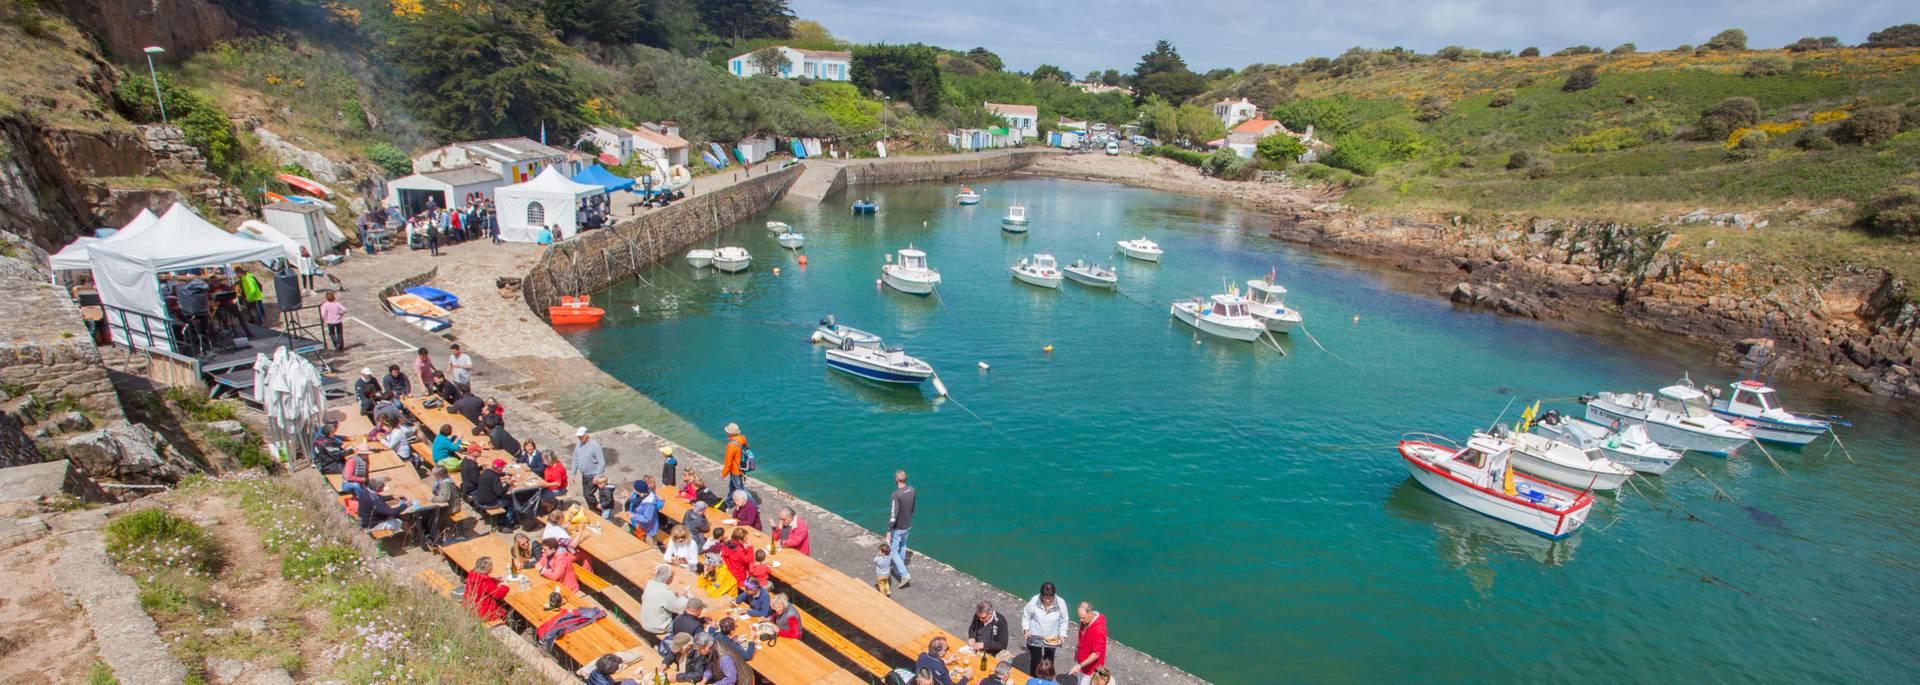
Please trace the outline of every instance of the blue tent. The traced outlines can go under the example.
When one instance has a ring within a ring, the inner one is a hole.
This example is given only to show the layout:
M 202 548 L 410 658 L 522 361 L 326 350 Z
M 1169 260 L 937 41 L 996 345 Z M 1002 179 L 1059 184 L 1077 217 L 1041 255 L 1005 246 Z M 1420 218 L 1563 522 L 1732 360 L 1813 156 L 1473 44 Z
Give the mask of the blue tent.
M 609 192 L 617 190 L 629 190 L 636 184 L 634 179 L 617 176 L 600 165 L 594 164 L 571 178 L 574 182 L 589 185 L 595 185 L 603 187 Z

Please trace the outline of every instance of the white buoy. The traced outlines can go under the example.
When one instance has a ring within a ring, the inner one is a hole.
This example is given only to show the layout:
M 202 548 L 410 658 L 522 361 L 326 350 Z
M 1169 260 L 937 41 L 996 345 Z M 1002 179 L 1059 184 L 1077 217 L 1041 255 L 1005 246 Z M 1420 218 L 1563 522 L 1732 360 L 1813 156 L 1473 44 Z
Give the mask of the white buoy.
M 990 369 L 989 363 L 983 361 L 978 362 L 978 366 L 982 371 L 986 371 Z
M 812 333 L 809 340 L 810 344 L 818 344 L 823 338 L 823 334 L 817 330 Z
M 931 378 L 934 388 L 939 396 L 944 397 L 948 395 L 946 387 L 937 374 L 934 374 Z

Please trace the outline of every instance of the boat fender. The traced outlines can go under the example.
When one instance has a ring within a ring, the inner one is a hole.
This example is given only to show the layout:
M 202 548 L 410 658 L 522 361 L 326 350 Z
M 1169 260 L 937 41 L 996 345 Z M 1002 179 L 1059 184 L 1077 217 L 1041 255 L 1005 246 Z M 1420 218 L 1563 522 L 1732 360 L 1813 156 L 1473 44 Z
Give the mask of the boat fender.
M 776 267 L 772 269 L 772 275 L 776 276 L 780 276 L 780 268 Z
M 934 387 L 938 395 L 942 397 L 948 396 L 947 390 L 943 383 L 937 375 L 934 375 L 931 379 Z
M 1054 349 L 1052 345 L 1048 344 L 1043 347 L 1043 352 L 1047 353 L 1051 353 Z
M 876 279 L 876 289 L 879 289 L 883 284 L 883 280 L 881 279 Z
M 816 344 L 822 341 L 823 337 L 821 333 L 816 330 L 810 337 L 809 342 L 812 344 Z

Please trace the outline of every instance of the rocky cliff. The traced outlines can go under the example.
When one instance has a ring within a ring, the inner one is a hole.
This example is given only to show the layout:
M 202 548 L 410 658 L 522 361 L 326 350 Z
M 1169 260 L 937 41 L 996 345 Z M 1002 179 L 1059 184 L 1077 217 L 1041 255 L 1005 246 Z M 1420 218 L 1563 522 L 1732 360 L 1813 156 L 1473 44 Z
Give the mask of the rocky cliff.
M 238 24 L 215 0 L 63 0 L 65 13 L 100 38 L 101 43 L 116 59 L 141 60 L 145 58 L 144 48 L 157 45 L 167 50 L 159 59 L 168 60 L 189 55 L 235 35 L 239 28 Z
M 1511 218 L 1478 225 L 1461 216 L 1378 216 L 1325 207 L 1298 211 L 1272 235 L 1341 254 L 1377 259 L 1433 276 L 1456 302 L 1534 318 L 1557 318 L 1576 311 L 1608 311 L 1631 323 L 1721 344 L 1727 356 L 1747 356 L 1768 348 L 1781 355 L 1781 366 L 1812 377 L 1846 381 L 1878 394 L 1920 399 L 1920 382 L 1912 371 L 1920 356 L 1920 309 L 1902 296 L 1907 286 L 1883 269 L 1854 265 L 1822 272 L 1804 273 L 1770 265 L 1698 258 L 1676 248 L 1673 236 L 1666 230 L 1600 222 L 1570 222 L 1532 218 Z

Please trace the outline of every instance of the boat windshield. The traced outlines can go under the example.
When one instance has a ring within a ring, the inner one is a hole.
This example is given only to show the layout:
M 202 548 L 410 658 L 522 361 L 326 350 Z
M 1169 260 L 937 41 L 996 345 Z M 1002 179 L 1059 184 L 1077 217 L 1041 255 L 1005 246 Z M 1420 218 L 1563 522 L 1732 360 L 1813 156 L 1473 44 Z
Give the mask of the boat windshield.
M 924 268 L 924 259 L 916 256 L 902 256 L 901 263 L 904 268 L 915 269 Z
M 1731 404 L 1747 404 L 1759 407 L 1764 410 L 1772 410 L 1776 408 L 1772 401 L 1773 397 L 1772 393 L 1741 389 L 1737 389 Z
M 1486 464 L 1486 455 L 1478 449 L 1469 448 L 1458 455 L 1455 459 L 1456 462 L 1461 463 L 1474 468 L 1484 468 Z
M 1704 418 L 1709 414 L 1704 397 L 1685 400 L 1660 395 L 1656 400 L 1656 407 L 1689 418 Z

